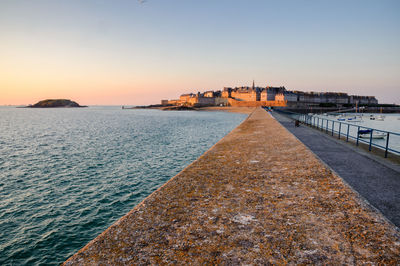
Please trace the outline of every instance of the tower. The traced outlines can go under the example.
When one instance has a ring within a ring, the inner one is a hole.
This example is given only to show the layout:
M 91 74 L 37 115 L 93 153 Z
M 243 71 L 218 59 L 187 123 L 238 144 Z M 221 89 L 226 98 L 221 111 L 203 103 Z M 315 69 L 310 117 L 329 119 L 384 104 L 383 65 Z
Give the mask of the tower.
M 253 82 L 252 86 L 253 92 L 255 89 L 255 83 L 253 78 Z

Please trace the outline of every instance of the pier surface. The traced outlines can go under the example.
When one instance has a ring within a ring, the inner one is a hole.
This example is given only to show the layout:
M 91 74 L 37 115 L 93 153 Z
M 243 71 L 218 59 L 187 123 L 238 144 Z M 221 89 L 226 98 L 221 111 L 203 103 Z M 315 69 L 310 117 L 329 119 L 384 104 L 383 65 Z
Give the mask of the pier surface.
M 259 264 L 307 263 L 350 264 L 377 263 L 398 264 L 400 256 L 400 237 L 395 228 L 367 205 L 355 193 L 327 168 L 299 141 L 265 111 L 259 108 L 252 113 L 249 118 L 188 167 L 148 197 L 140 204 L 68 260 L 66 264 L 96 265 L 101 264 Z
M 274 117 L 331 168 L 337 173 L 356 191 L 383 214 L 388 219 L 399 228 L 400 226 L 400 165 L 395 165 L 381 156 L 380 158 L 353 146 L 347 143 L 320 131 L 306 126 L 295 127 L 293 120 L 275 112 Z

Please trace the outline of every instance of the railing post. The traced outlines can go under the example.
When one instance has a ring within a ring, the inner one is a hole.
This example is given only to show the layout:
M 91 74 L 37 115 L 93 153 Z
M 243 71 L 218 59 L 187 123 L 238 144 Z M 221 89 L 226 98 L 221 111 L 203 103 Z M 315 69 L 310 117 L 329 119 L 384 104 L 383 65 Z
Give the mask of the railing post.
M 338 139 L 340 139 L 341 131 L 341 127 L 342 123 L 340 122 L 339 121 L 339 126 Z
M 332 136 L 334 136 L 334 121 L 332 121 Z
M 386 144 L 385 153 L 385 158 L 387 158 L 388 154 L 389 139 L 390 134 L 388 131 L 387 134 Z
M 350 124 L 348 124 L 347 131 L 346 143 L 347 141 L 348 143 L 349 136 L 349 132 Z
M 372 148 L 372 143 L 373 129 L 371 129 L 370 137 L 369 150 L 370 152 Z
M 360 145 L 359 144 L 359 136 L 360 126 L 358 126 L 357 133 L 357 137 L 356 146 Z
M 327 119 L 326 128 L 326 133 L 328 133 L 328 125 L 329 121 Z

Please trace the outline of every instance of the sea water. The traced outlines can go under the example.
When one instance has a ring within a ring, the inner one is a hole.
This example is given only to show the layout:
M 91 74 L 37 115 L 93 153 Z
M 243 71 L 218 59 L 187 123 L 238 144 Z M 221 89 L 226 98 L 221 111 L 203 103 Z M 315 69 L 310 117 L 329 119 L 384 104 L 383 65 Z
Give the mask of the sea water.
M 63 109 L 37 109 L 6 107 L 0 107 L 0 265 L 43 264 L 59 264 L 77 251 L 125 214 L 152 192 L 178 173 L 244 120 L 247 115 L 219 112 L 171 111 L 167 112 L 156 110 L 123 110 L 119 107 L 98 107 Z
M 341 131 L 341 136 L 346 137 L 348 124 L 350 124 L 349 129 L 349 136 L 356 140 L 358 134 L 357 134 L 359 130 L 373 129 L 375 132 L 379 132 L 387 134 L 389 131 L 389 140 L 386 136 L 382 139 L 372 139 L 372 143 L 379 146 L 380 149 L 385 149 L 387 143 L 389 150 L 397 154 L 400 154 L 400 114 L 396 114 L 358 113 L 348 113 L 343 117 L 353 117 L 357 116 L 360 120 L 359 122 L 343 121 L 338 121 L 337 119 L 338 117 L 334 115 L 317 115 L 313 116 L 323 118 L 330 120 L 328 123 L 328 131 L 331 131 L 332 127 L 332 121 L 336 121 L 333 124 L 334 130 L 337 132 Z M 365 138 L 360 140 L 369 145 L 370 138 Z M 378 116 L 382 116 L 385 118 L 381 121 L 376 119 Z M 322 126 L 322 121 L 314 120 L 317 124 L 319 121 L 319 126 Z M 324 129 L 326 129 L 326 120 L 323 125 Z M 375 120 L 370 119 L 371 116 L 375 117 Z

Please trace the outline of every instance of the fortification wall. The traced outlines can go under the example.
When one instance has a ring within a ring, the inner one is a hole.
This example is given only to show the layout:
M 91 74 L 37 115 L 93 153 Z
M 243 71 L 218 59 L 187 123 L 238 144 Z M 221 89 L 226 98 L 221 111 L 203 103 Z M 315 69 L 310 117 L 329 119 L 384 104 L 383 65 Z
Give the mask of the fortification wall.
M 255 107 L 266 106 L 275 107 L 273 106 L 280 107 L 284 107 L 286 106 L 286 102 L 284 101 L 238 101 L 234 99 L 230 98 L 228 99 L 228 103 L 230 106 L 237 107 Z
M 257 93 L 253 91 L 249 92 L 238 92 L 232 91 L 230 96 L 238 100 L 243 101 L 256 101 L 257 99 Z

